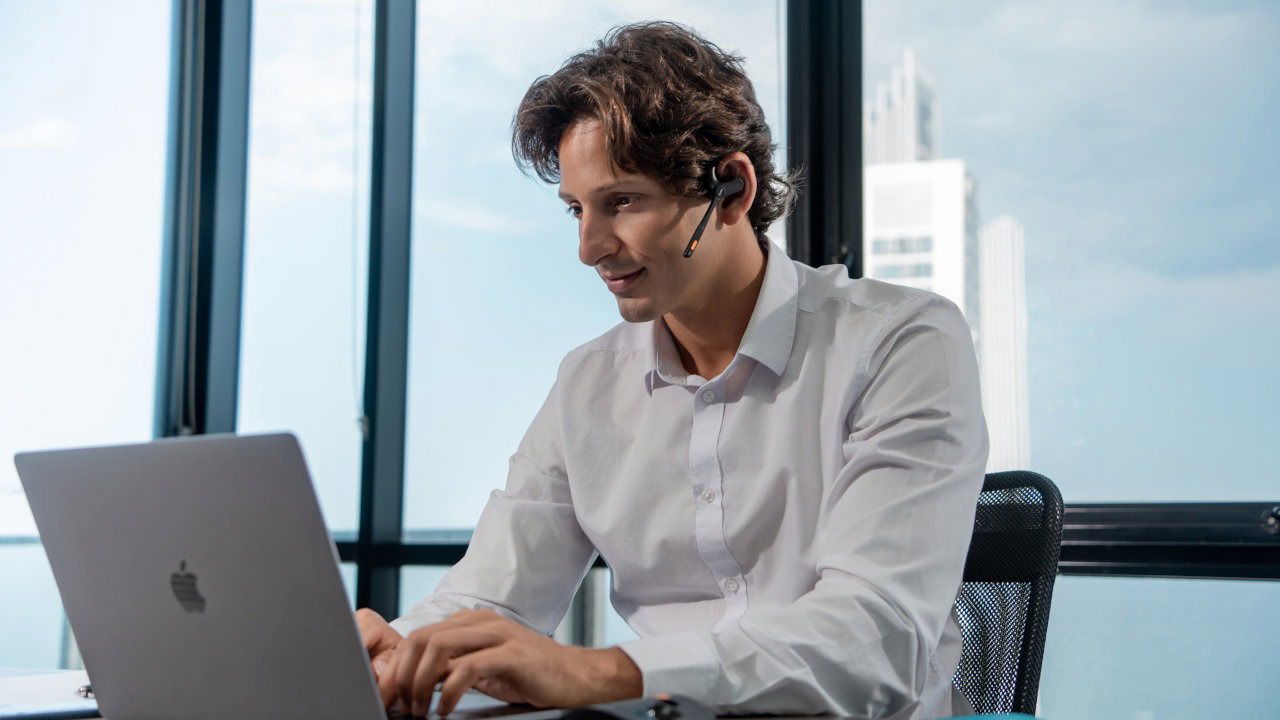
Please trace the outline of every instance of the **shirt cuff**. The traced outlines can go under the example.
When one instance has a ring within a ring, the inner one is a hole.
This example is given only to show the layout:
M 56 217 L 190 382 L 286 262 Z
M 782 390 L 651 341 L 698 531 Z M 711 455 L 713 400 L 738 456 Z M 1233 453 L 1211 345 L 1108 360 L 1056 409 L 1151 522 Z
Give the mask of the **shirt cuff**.
M 718 658 L 710 644 L 699 633 L 688 631 L 652 636 L 622 643 L 616 646 L 625 652 L 642 672 L 644 696 L 651 697 L 661 694 L 677 694 L 689 697 L 709 705 L 715 705 L 710 696 L 721 670 Z
M 408 614 L 389 622 L 390 627 L 404 637 L 416 630 L 444 619 L 433 613 L 414 612 L 412 609 Z

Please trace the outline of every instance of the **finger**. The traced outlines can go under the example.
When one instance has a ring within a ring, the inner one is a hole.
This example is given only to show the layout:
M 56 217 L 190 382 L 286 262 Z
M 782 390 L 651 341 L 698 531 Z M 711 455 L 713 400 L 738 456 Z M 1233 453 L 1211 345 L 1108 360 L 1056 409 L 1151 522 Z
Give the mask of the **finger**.
M 398 641 L 376 650 L 370 650 L 369 655 L 370 663 L 376 679 L 381 680 L 384 675 L 392 664 L 393 659 L 398 646 Z
M 456 613 L 444 621 L 419 628 L 401 640 L 390 649 L 394 652 L 384 653 L 385 661 L 384 670 L 377 675 L 380 694 L 385 708 L 389 708 L 397 698 L 402 702 L 402 709 L 408 713 L 411 709 L 413 678 L 421 655 L 432 636 L 452 626 L 467 622 L 468 615 Z
M 400 700 L 405 711 L 411 708 L 414 677 L 419 661 L 426 648 L 426 639 L 418 633 L 414 633 L 399 645 L 396 653 L 395 684 L 395 694 Z
M 499 644 L 504 640 L 501 635 L 484 629 L 472 627 L 457 627 L 438 632 L 431 636 L 419 660 L 414 676 L 412 695 L 413 699 L 412 712 L 416 715 L 426 713 L 431 704 L 431 697 L 437 684 L 445 673 L 451 661 L 472 652 Z
M 497 633 L 515 623 L 488 609 L 459 611 L 440 622 L 420 628 L 398 642 L 394 656 L 395 670 L 392 674 L 392 698 L 384 698 L 384 707 L 397 697 L 402 701 L 405 710 L 410 710 L 413 697 L 413 677 L 424 649 L 436 635 L 456 629 L 486 627 Z M 426 699 L 429 705 L 429 695 Z
M 387 623 L 381 615 L 367 608 L 360 608 L 355 615 L 358 629 L 367 652 L 371 658 L 394 647 L 397 642 L 402 639 L 401 635 Z
M 355 612 L 356 623 L 367 650 L 371 650 L 381 634 L 378 630 L 380 624 L 386 624 L 381 615 L 367 608 L 361 608 Z
M 442 686 L 436 709 L 437 715 L 445 716 L 452 712 L 465 692 L 476 684 L 479 679 L 503 675 L 510 672 L 511 662 L 510 652 L 499 645 L 468 654 L 454 662 Z
M 398 652 L 393 651 L 381 654 L 374 662 L 375 672 L 379 692 L 384 708 L 389 708 L 395 699 L 396 695 L 396 686 L 395 681 L 398 662 Z M 382 669 L 377 669 L 380 664 Z

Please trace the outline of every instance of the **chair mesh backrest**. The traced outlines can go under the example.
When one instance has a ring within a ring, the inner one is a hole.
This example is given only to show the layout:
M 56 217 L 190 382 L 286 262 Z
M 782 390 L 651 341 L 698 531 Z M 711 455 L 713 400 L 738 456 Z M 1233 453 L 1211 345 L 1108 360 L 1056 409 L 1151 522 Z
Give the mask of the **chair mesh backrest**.
M 979 713 L 1034 713 L 1054 580 L 1057 572 L 1062 528 L 1062 501 L 1056 486 L 1046 478 L 1027 470 L 987 474 L 977 507 L 975 527 L 956 608 L 963 637 L 962 657 L 954 681 Z

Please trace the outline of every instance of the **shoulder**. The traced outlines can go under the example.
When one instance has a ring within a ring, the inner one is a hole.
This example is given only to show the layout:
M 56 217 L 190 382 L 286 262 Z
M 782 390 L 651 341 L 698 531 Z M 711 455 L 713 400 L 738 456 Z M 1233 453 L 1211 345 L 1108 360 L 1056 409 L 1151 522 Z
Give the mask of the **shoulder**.
M 576 375 L 587 369 L 594 367 L 603 367 L 616 368 L 620 360 L 624 362 L 643 357 L 645 350 L 651 350 L 652 322 L 634 323 L 623 321 L 597 337 L 570 350 L 561 361 L 558 373 L 561 377 L 567 374 Z
M 953 301 L 937 293 L 869 278 L 850 278 L 846 266 L 836 264 L 814 268 L 796 262 L 799 275 L 800 313 L 810 313 L 815 333 L 829 336 L 832 342 L 858 351 L 860 369 L 865 370 L 877 352 L 894 343 L 896 338 L 909 329 L 933 328 L 958 341 L 971 342 L 967 324 L 961 311 Z
M 955 303 L 937 293 L 869 278 L 850 278 L 846 267 L 838 264 L 828 265 L 815 268 L 796 262 L 799 278 L 800 310 L 824 318 L 847 321 L 856 319 L 863 327 L 881 325 L 898 320 L 905 320 L 922 313 L 961 314 Z

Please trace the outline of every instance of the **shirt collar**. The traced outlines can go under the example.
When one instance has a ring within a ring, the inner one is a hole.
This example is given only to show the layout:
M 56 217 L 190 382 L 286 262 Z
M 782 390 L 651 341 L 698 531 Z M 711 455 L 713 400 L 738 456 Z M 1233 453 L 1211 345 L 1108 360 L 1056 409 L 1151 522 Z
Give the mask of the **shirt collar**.
M 783 251 L 776 247 L 769 247 L 766 253 L 764 277 L 753 312 L 738 350 L 738 355 L 746 355 L 767 367 L 780 378 L 786 369 L 793 347 L 798 308 L 798 276 L 794 264 Z M 652 320 L 652 363 L 646 376 L 646 386 L 650 394 L 658 383 L 669 384 L 686 375 L 671 335 L 662 317 Z

